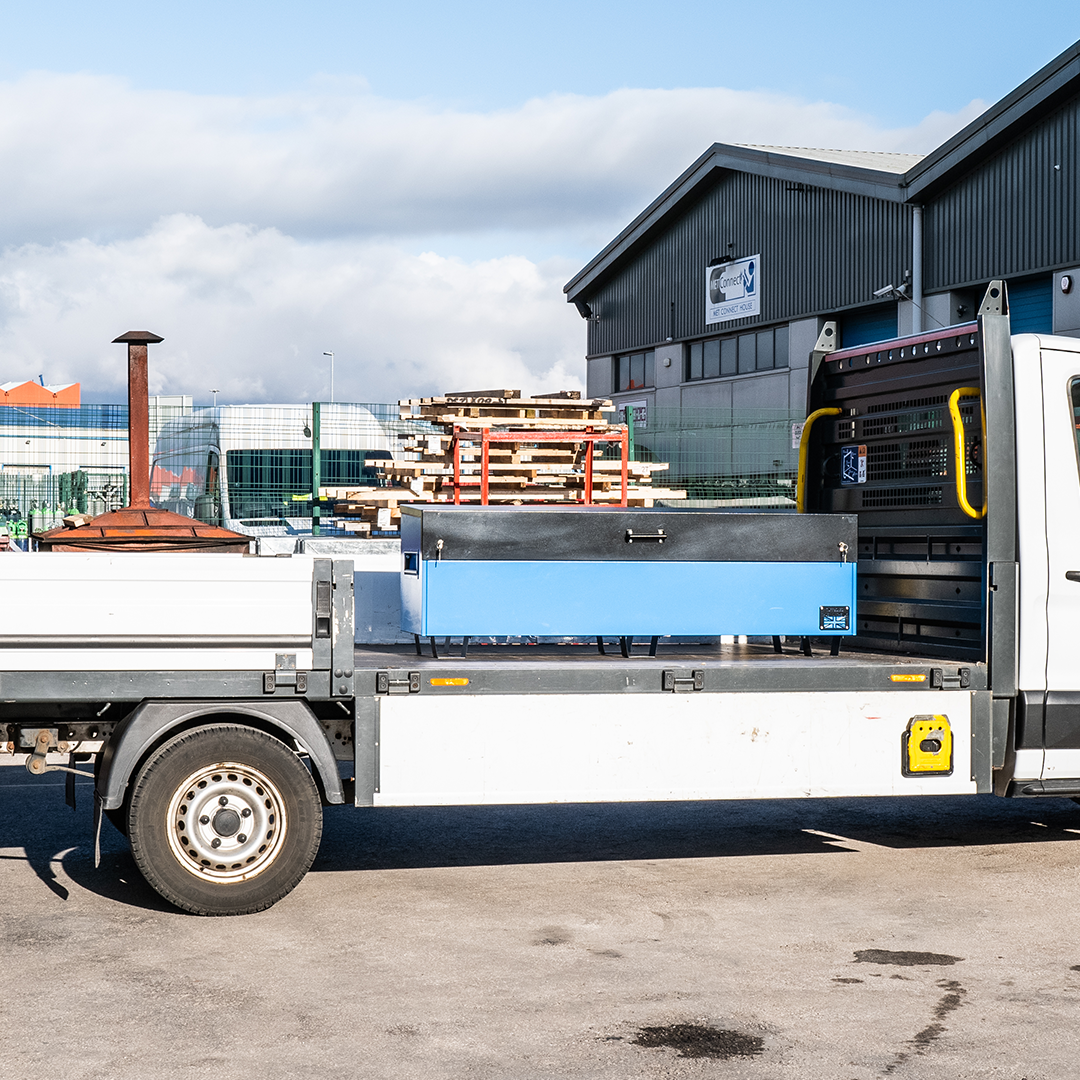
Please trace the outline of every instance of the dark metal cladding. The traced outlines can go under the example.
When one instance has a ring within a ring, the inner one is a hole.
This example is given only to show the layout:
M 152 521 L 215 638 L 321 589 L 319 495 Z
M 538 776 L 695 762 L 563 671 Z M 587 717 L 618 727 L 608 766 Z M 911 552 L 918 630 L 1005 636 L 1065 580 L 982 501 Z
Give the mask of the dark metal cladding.
M 620 263 L 617 269 L 586 296 L 597 319 L 588 321 L 588 355 L 597 356 L 717 332 L 705 325 L 704 276 L 706 266 L 717 257 L 762 255 L 762 316 L 725 323 L 724 332 L 867 303 L 873 291 L 888 281 L 900 282 L 911 263 L 911 209 L 895 203 L 748 173 L 719 171 L 714 185 L 663 222 L 663 228 Z
M 943 192 L 926 201 L 924 249 L 924 288 L 930 291 L 981 283 L 991 278 L 1038 273 L 1080 262 L 1080 145 L 1080 99 L 1074 99 L 1057 112 L 1039 122 L 994 157 Z
M 402 506 L 402 514 L 421 518 L 421 557 L 426 560 L 681 562 L 855 562 L 857 519 L 849 515 L 787 515 L 699 510 L 616 510 L 605 508 L 478 507 L 440 508 Z

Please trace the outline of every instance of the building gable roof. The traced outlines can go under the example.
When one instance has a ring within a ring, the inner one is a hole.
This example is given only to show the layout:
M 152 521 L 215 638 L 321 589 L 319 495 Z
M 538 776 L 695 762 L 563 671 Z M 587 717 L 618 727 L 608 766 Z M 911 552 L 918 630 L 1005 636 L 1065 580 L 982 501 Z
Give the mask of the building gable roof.
M 722 171 L 748 172 L 794 183 L 807 184 L 898 202 L 903 201 L 902 173 L 897 172 L 895 158 L 907 155 L 877 154 L 861 151 L 817 150 L 716 143 L 702 155 L 565 286 L 564 291 L 571 302 L 662 224 L 669 214 L 704 185 L 714 182 Z M 872 169 L 865 162 L 879 157 L 887 160 Z
M 931 195 L 972 169 L 1070 99 L 1080 94 L 1080 40 L 1071 46 L 910 169 L 904 178 L 907 201 L 917 201 L 920 196 Z
M 721 170 L 744 172 L 901 203 L 913 203 L 929 197 L 974 168 L 1028 128 L 1080 92 L 1080 40 L 927 156 L 863 151 L 715 143 L 563 287 L 569 302 L 583 303 L 583 294 L 661 227 L 670 214 L 707 183 L 714 183 Z

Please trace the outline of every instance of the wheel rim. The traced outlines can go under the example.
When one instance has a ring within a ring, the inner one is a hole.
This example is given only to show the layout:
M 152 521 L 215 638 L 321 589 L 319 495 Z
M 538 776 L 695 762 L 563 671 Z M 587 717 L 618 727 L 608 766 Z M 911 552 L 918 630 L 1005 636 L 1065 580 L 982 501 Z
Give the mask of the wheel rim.
M 250 766 L 232 762 L 223 762 L 201 768 L 176 789 L 168 808 L 167 829 L 171 850 L 181 866 L 200 879 L 225 884 L 249 879 L 266 870 L 281 851 L 288 826 L 284 800 L 276 785 L 262 772 Z

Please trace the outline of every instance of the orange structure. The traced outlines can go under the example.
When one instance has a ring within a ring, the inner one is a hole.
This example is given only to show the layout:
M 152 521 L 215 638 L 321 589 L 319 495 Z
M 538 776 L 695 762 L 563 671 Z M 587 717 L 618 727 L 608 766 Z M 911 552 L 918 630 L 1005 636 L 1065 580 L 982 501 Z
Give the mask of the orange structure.
M 13 382 L 0 384 L 0 404 L 20 406 L 46 406 L 76 408 L 80 407 L 80 383 L 49 385 L 45 386 L 32 380 L 19 383 Z

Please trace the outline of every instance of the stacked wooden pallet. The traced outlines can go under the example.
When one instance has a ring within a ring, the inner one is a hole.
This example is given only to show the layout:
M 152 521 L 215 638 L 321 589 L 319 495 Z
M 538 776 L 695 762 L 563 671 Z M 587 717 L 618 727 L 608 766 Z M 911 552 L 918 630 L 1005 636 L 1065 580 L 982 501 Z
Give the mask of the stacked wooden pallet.
M 324 497 L 334 501 L 334 515 L 344 519 L 344 530 L 363 534 L 396 530 L 403 502 L 481 502 L 482 440 L 485 429 L 500 436 L 488 444 L 487 501 L 491 504 L 581 503 L 585 500 L 587 456 L 592 455 L 591 502 L 601 505 L 619 505 L 622 500 L 622 457 L 604 456 L 605 446 L 619 450 L 623 429 L 605 419 L 614 407 L 607 399 L 582 399 L 575 390 L 523 399 L 519 391 L 505 389 L 462 393 L 400 401 L 401 420 L 411 421 L 410 429 L 399 434 L 399 448 L 392 460 L 373 461 L 390 487 L 322 488 Z M 669 469 L 667 462 L 628 462 L 627 506 L 652 507 L 656 499 L 675 500 L 686 498 L 685 491 L 653 486 L 653 475 Z M 611 434 L 612 443 L 585 442 L 580 437 L 587 433 Z M 566 433 L 566 439 L 536 440 L 537 433 Z

